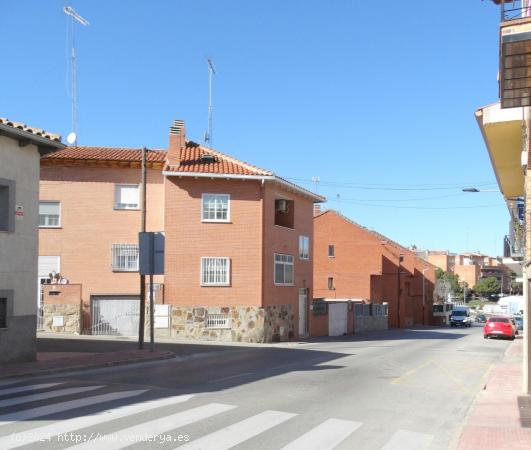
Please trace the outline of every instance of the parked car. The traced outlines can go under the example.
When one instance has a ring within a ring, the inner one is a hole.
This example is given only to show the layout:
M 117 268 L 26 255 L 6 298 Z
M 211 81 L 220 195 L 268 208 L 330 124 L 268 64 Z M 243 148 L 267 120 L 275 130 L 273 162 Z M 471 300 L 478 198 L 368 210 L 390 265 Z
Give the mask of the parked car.
M 487 322 L 487 318 L 485 314 L 479 313 L 476 316 L 475 321 L 479 323 L 485 323 Z
M 483 334 L 485 339 L 492 337 L 504 337 L 514 341 L 515 337 L 515 330 L 512 323 L 511 324 L 510 318 L 506 317 L 495 316 L 489 318 L 485 324 L 483 330 Z
M 516 324 L 518 330 L 523 330 L 523 317 L 521 316 L 515 316 L 513 317 Z

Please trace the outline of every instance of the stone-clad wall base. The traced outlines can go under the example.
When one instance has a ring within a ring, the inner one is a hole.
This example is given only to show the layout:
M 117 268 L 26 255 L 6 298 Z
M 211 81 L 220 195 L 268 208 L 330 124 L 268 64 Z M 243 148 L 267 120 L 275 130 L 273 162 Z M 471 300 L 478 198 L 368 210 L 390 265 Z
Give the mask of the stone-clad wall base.
M 272 305 L 265 308 L 266 315 L 265 338 L 265 342 L 277 342 L 286 341 L 294 338 L 294 314 L 292 305 Z
M 171 311 L 171 337 L 204 340 L 209 340 L 229 342 L 243 342 L 258 343 L 287 340 L 289 336 L 293 336 L 293 324 L 289 325 L 290 317 L 292 322 L 291 307 L 283 306 L 268 307 L 264 308 L 253 306 L 235 306 L 225 307 L 221 306 L 195 307 L 183 307 L 172 304 Z M 230 319 L 230 328 L 206 328 L 207 314 L 219 314 L 228 315 Z
M 79 304 L 45 304 L 43 307 L 43 329 L 47 332 L 55 332 L 79 334 L 81 325 L 81 308 Z M 62 316 L 64 319 L 64 326 L 53 326 L 53 316 Z
M 9 318 L 8 329 L 0 329 L 0 363 L 30 361 L 36 360 L 36 315 L 28 315 L 26 316 L 13 316 Z

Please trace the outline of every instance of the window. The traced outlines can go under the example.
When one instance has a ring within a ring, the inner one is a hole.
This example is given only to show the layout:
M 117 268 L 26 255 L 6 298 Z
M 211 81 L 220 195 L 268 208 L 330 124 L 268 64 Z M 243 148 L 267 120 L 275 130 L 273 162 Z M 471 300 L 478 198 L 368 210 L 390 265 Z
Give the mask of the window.
M 0 298 L 0 329 L 3 328 L 7 328 L 7 298 Z
M 328 289 L 330 290 L 334 290 L 334 281 L 333 277 L 328 277 Z
M 228 286 L 230 283 L 230 259 L 226 257 L 201 257 L 201 286 Z
M 112 267 L 113 271 L 120 272 L 134 272 L 138 271 L 139 257 L 139 253 L 138 244 L 112 244 Z
M 60 202 L 54 201 L 39 201 L 39 227 L 61 227 L 60 206 Z
M 133 184 L 116 184 L 115 187 L 115 209 L 139 209 L 139 185 Z
M 15 181 L 0 178 L 0 231 L 9 232 L 15 232 Z
M 305 236 L 299 236 L 299 258 L 302 260 L 308 260 L 309 258 L 309 237 Z
M 294 201 L 282 198 L 276 198 L 275 201 L 275 225 L 293 229 L 294 227 Z
M 230 219 L 229 203 L 230 205 L 230 195 L 226 194 L 202 194 L 202 221 L 209 222 L 228 222 Z
M 335 249 L 334 245 L 328 245 L 328 256 L 331 257 L 335 257 Z
M 293 285 L 294 275 L 294 269 L 293 256 L 289 255 L 274 253 L 274 283 L 277 285 Z

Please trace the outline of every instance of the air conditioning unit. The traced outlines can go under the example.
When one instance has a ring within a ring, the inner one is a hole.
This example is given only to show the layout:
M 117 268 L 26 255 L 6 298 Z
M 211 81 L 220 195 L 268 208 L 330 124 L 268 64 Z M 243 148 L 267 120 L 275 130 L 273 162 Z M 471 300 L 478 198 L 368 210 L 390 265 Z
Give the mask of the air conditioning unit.
M 279 199 L 275 200 L 275 211 L 283 213 L 287 213 L 288 211 L 288 200 L 282 199 Z

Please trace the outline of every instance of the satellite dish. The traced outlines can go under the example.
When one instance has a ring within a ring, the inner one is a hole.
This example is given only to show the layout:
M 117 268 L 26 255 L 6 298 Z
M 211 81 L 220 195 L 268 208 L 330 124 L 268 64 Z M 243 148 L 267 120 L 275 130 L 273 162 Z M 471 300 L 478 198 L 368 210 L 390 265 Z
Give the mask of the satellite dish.
M 66 140 L 69 145 L 73 145 L 76 142 L 77 138 L 77 137 L 76 133 L 72 132 L 70 133 L 69 133 L 66 139 Z

